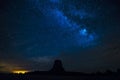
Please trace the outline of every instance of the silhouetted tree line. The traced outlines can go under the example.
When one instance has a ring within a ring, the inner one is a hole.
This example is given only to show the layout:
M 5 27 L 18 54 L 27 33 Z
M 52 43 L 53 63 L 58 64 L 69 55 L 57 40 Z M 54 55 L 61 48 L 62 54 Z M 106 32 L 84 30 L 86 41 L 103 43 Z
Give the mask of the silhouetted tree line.
M 100 75 L 120 75 L 120 69 L 117 69 L 117 71 L 107 70 L 105 72 L 101 72 L 99 71 L 93 74 Z

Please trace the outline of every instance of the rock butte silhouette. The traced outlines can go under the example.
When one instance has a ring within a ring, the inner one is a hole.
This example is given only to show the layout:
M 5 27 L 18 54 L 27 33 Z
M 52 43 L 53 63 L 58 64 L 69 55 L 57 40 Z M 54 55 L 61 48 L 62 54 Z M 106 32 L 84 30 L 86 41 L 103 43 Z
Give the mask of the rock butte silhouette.
M 80 80 L 120 80 L 120 70 L 119 68 L 117 72 L 112 72 L 108 70 L 107 72 L 103 73 L 100 72 L 94 73 L 87 74 L 89 73 L 74 72 L 65 71 L 62 64 L 61 60 L 55 60 L 55 61 L 51 70 L 47 71 L 39 71 L 29 72 L 25 74 L 18 74 L 20 75 L 16 74 L 5 74 L 7 73 L 3 74 L 1 72 L 0 76 L 0 80 L 29 80 L 27 79 L 32 80 L 42 80 L 40 79 L 45 80 L 77 80 L 75 79 Z
M 55 60 L 54 63 L 53 68 L 49 71 L 51 72 L 60 73 L 61 72 L 65 72 L 64 67 L 63 69 L 62 61 L 60 60 Z

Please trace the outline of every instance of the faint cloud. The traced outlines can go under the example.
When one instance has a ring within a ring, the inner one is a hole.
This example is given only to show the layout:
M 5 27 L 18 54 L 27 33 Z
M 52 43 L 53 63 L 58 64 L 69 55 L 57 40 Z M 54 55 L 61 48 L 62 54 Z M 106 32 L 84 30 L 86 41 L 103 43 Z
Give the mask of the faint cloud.
M 42 57 L 36 57 L 32 58 L 33 61 L 43 63 L 48 63 L 49 62 L 54 58 L 50 56 L 44 56 Z

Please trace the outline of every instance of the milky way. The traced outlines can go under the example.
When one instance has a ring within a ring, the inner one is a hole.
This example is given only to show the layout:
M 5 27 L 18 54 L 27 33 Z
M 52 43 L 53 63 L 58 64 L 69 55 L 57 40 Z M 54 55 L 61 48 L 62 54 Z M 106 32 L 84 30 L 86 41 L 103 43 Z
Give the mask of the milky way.
M 73 18 L 77 16 L 80 20 L 82 20 L 88 18 L 94 18 L 94 14 L 90 12 L 85 11 L 84 9 L 82 10 L 80 9 L 76 10 L 76 6 L 73 4 L 67 5 L 68 9 L 70 10 L 66 12 L 64 11 L 64 7 L 62 8 L 63 5 L 62 1 L 54 0 L 40 1 L 36 0 L 34 1 L 30 1 L 33 3 L 32 7 L 34 7 L 39 11 L 47 18 L 46 23 L 47 21 L 47 25 L 43 25 L 39 24 L 36 25 L 40 25 L 41 28 L 43 28 L 36 37 L 40 37 L 39 38 L 42 36 L 38 36 L 42 34 L 45 38 L 40 39 L 39 41 L 39 45 L 41 41 L 46 41 L 44 45 L 42 42 L 42 44 L 37 47 L 37 49 L 41 50 L 45 53 L 50 53 L 46 52 L 46 49 L 50 49 L 49 52 L 53 54 L 54 53 L 58 53 L 63 52 L 60 50 L 64 50 L 63 51 L 70 47 L 75 46 L 83 46 L 83 47 L 94 44 L 95 43 L 94 39 L 95 40 L 97 35 L 94 32 L 94 31 L 91 32 L 86 28 L 90 26 L 88 26 L 84 23 L 80 22 L 81 23 L 78 23 L 74 20 L 70 19 L 67 15 L 71 15 Z M 34 50 L 36 48 L 34 47 L 32 45 L 32 49 L 30 50 Z M 74 8 L 74 9 L 70 9 L 71 8 L 68 6 L 73 6 Z M 50 38 L 48 37 L 52 38 L 46 40 L 46 38 Z M 66 15 L 64 14 L 67 13 Z M 40 18 L 42 17 L 37 17 Z M 57 50 L 56 48 L 57 46 Z

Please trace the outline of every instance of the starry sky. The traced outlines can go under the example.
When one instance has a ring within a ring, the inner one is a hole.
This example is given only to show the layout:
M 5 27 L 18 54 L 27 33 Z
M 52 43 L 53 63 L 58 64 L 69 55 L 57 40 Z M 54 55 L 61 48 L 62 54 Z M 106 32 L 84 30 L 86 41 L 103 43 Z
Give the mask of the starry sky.
M 59 59 L 62 60 L 65 70 L 70 71 L 92 72 L 99 71 L 97 70 L 103 71 L 107 69 L 115 70 L 120 68 L 120 63 L 119 65 L 120 57 L 120 31 L 119 33 L 120 27 L 120 9 L 119 7 L 120 1 L 116 0 L 0 0 L 0 71 L 7 71 L 7 72 L 20 69 L 31 70 L 38 70 L 42 71 L 51 69 L 55 59 Z

